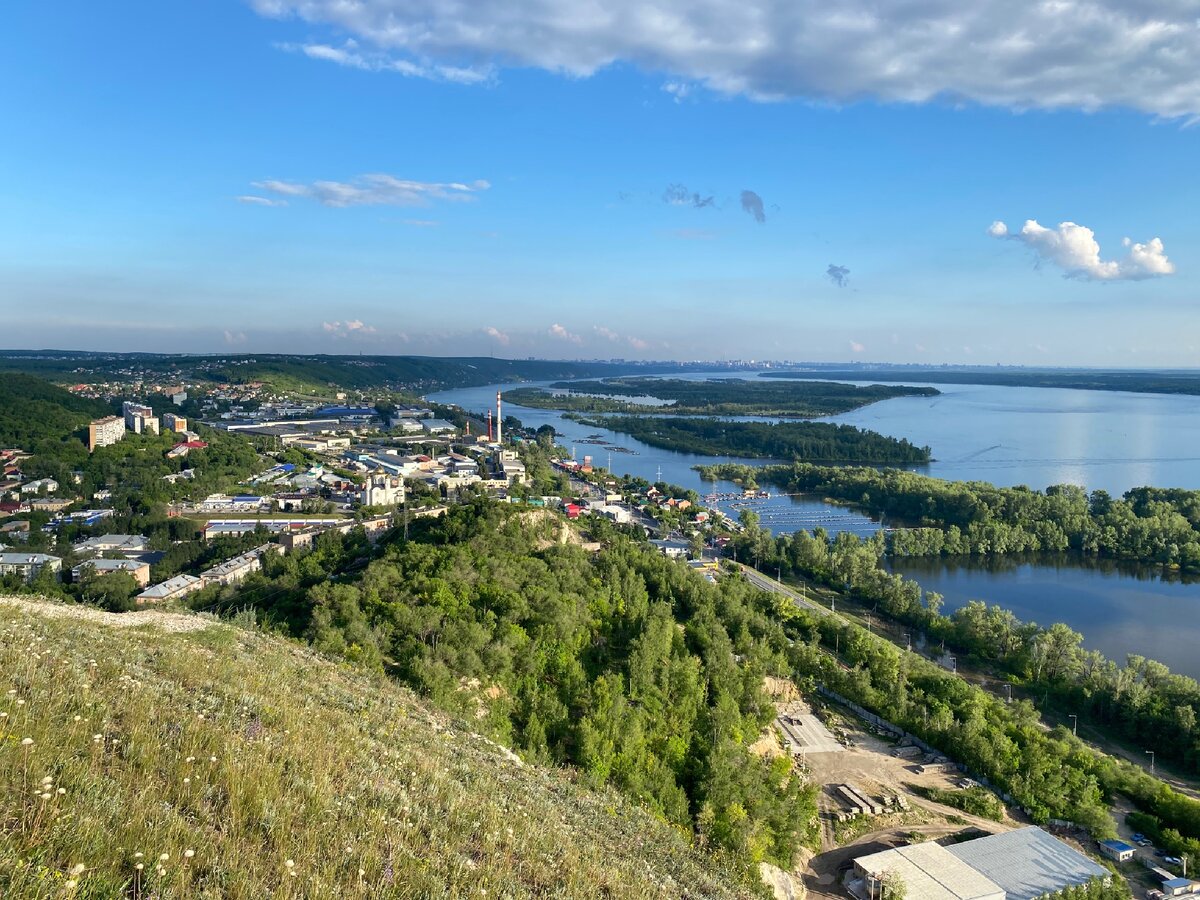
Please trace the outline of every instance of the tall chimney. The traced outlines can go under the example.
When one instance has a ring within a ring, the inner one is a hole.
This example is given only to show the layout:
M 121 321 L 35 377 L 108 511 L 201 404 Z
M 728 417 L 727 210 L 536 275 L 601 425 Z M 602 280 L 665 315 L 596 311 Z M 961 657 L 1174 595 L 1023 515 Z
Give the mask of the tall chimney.
M 493 435 L 492 428 L 492 413 L 490 409 L 487 412 L 486 420 L 487 426 L 487 441 L 491 444 Z
M 502 443 L 502 413 L 501 392 L 497 390 L 496 399 L 496 415 L 495 419 L 496 425 L 495 430 L 497 443 Z

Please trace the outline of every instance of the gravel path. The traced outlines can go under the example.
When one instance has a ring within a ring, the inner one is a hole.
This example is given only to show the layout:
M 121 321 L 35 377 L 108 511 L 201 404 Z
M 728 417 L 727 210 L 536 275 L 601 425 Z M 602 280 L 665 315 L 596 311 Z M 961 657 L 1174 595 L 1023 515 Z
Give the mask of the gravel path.
M 56 618 L 80 619 L 120 628 L 152 625 L 169 632 L 187 632 L 201 630 L 215 624 L 216 619 L 189 614 L 164 612 L 156 610 L 142 610 L 125 613 L 112 613 L 88 606 L 62 603 L 38 598 L 10 596 L 0 596 L 0 605 L 19 609 L 27 613 Z

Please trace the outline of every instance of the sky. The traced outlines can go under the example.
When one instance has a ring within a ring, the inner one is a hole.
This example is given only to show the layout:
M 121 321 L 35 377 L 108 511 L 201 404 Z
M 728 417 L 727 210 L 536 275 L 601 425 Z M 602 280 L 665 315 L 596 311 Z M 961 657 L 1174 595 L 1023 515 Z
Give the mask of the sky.
M 0 347 L 170 352 L 310 352 L 650 359 L 758 359 L 1146 367 L 1200 365 L 1198 159 L 1200 142 L 1200 25 L 1194 3 L 1181 0 L 975 0 L 650 0 L 219 0 L 66 2 L 9 4 L 0 38 Z

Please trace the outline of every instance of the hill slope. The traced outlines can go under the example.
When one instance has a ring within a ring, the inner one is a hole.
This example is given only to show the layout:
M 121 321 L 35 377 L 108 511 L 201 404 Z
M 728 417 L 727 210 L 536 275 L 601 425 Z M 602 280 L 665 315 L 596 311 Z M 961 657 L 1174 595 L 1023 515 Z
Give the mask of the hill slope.
M 45 380 L 30 375 L 8 372 L 0 374 L 0 447 L 18 447 L 31 448 L 42 440 L 61 441 L 85 426 L 92 419 L 113 413 L 105 403 L 77 397 Z
M 612 794 L 586 791 L 562 772 L 523 765 L 511 754 L 432 711 L 417 696 L 387 680 L 340 667 L 292 644 L 214 621 L 198 630 L 196 617 L 138 613 L 119 617 L 120 629 L 95 611 L 25 600 L 0 600 L 0 883 L 4 897 L 244 897 L 391 896 L 746 897 L 670 828 Z

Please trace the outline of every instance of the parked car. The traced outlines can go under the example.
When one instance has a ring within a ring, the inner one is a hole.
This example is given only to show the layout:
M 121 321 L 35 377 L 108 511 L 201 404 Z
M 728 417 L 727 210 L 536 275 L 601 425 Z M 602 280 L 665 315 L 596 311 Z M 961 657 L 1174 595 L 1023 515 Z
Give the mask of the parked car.
M 1182 865 L 1182 859 L 1178 857 L 1172 856 L 1167 856 L 1162 859 L 1166 864 L 1175 865 Z
M 1145 839 L 1145 835 L 1141 833 L 1134 833 L 1132 836 L 1132 840 L 1135 844 Z

